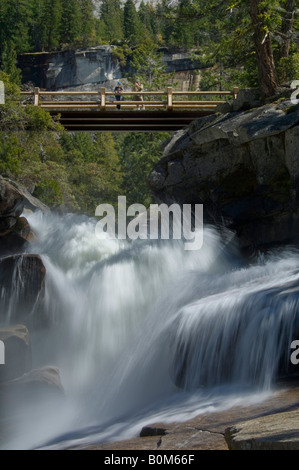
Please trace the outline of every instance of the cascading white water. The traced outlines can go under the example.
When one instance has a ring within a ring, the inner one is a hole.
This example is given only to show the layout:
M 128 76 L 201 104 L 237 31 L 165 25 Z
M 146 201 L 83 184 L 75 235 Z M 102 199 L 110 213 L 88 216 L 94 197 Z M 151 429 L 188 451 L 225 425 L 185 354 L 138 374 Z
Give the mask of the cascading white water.
M 180 241 L 147 242 L 125 242 L 98 239 L 95 234 L 95 221 L 84 217 L 69 215 L 63 217 L 35 212 L 27 217 L 38 238 L 33 250 L 42 256 L 47 272 L 43 308 L 52 325 L 50 329 L 32 333 L 34 367 L 51 363 L 59 367 L 68 403 L 54 418 L 29 426 L 25 423 L 10 443 L 11 448 L 25 448 L 52 445 L 57 447 L 76 442 L 88 442 L 127 437 L 141 430 L 142 424 L 160 420 L 183 419 L 207 410 L 239 403 L 245 392 L 255 400 L 270 390 L 283 359 L 287 360 L 291 341 L 299 330 L 298 299 L 299 274 L 298 269 L 299 253 L 294 250 L 271 256 L 251 266 L 245 266 L 232 243 L 228 246 L 220 238 L 215 229 L 206 226 L 204 233 L 204 245 L 200 251 L 185 251 Z

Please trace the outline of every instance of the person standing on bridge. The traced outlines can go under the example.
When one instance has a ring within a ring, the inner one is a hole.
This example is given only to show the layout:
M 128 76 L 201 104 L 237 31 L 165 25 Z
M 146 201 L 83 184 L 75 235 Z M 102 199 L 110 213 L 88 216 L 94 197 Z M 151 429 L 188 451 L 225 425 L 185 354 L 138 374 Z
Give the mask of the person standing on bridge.
M 138 92 L 142 92 L 143 90 L 143 86 L 140 81 L 140 80 L 137 79 L 134 86 L 134 90 L 132 91 Z M 134 100 L 135 101 L 139 101 L 143 102 L 143 98 L 142 95 L 138 94 L 139 95 L 135 95 Z M 138 110 L 141 109 L 141 106 L 137 105 L 137 108 Z M 143 105 L 142 108 L 143 109 L 145 109 Z
M 116 99 L 116 101 L 121 101 L 122 99 L 122 93 L 124 92 L 124 88 L 121 82 L 122 81 L 118 81 L 118 83 L 115 88 L 114 91 Z M 120 105 L 117 105 L 117 109 L 121 109 Z

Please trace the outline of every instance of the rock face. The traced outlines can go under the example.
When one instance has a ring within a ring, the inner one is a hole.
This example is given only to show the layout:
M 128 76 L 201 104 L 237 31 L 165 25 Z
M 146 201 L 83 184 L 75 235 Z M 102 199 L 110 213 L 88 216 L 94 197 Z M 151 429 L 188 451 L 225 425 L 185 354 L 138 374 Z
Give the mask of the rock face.
M 291 411 L 267 416 L 262 416 L 258 418 L 239 423 L 226 429 L 225 432 L 225 438 L 230 450 L 299 450 L 299 433 L 298 429 L 299 409 Z
M 28 191 L 17 184 L 0 176 L 0 324 L 17 323 L 33 324 L 37 325 L 42 322 L 40 313 L 36 317 L 32 312 L 37 310 L 39 301 L 43 295 L 44 289 L 45 268 L 40 257 L 36 255 L 23 254 L 25 250 L 35 238 L 27 219 L 21 215 L 25 208 L 32 210 L 37 209 L 44 211 L 49 210 L 46 206 L 32 196 Z
M 128 67 L 121 67 L 117 58 L 113 53 L 117 46 L 101 45 L 83 50 L 71 50 L 60 52 L 25 54 L 20 55 L 18 59 L 18 66 L 22 69 L 23 82 L 33 82 L 34 85 L 42 88 L 54 90 L 76 87 L 81 89 L 98 90 L 100 86 L 105 86 L 110 89 L 115 86 L 115 81 L 125 76 L 129 71 Z M 191 72 L 201 66 L 200 61 L 194 61 L 189 53 L 172 53 L 167 50 L 163 50 L 163 61 L 165 65 L 167 73 L 174 72 L 185 72 L 183 77 L 179 75 L 173 79 L 185 84 L 195 84 L 196 76 Z
M 44 283 L 46 271 L 40 256 L 33 254 L 24 254 L 25 248 L 29 248 L 31 242 L 35 237 L 27 220 L 22 214 L 24 209 L 45 211 L 49 209 L 39 201 L 31 196 L 29 192 L 16 183 L 5 179 L 0 176 L 0 326 L 1 355 L 0 370 L 0 449 L 5 449 L 17 436 L 18 430 L 29 425 L 33 428 L 48 419 L 55 411 L 59 415 L 58 407 L 65 405 L 63 389 L 58 369 L 51 366 L 46 366 L 32 371 L 33 356 L 30 334 L 40 328 L 48 326 L 47 320 L 43 315 L 42 302 L 44 294 Z
M 80 86 L 87 84 L 102 84 L 111 80 L 117 80 L 122 76 L 120 67 L 118 61 L 113 55 L 114 46 L 104 45 L 90 48 L 86 50 L 66 51 L 55 53 L 25 54 L 21 55 L 18 62 L 22 72 L 24 82 L 33 82 L 35 86 L 43 88 L 55 90 L 61 88 Z
M 0 257 L 23 252 L 28 241 L 33 239 L 34 235 L 25 217 L 20 217 L 24 209 L 38 209 L 44 211 L 49 209 L 43 204 L 31 195 L 26 189 L 22 188 L 17 184 L 0 176 Z
M 178 132 L 166 146 L 162 158 L 150 175 L 149 182 L 156 199 L 167 203 L 194 204 L 203 203 L 205 220 L 216 225 L 223 223 L 237 233 L 242 247 L 248 249 L 264 246 L 271 244 L 292 242 L 297 239 L 299 224 L 299 195 L 298 191 L 299 169 L 298 159 L 299 135 L 299 105 L 295 106 L 287 99 L 276 103 L 269 104 L 250 110 L 210 116 L 195 121 L 187 128 Z
M 39 255 L 17 255 L 0 258 L 0 292 L 1 304 L 0 323 L 5 324 L 17 322 L 21 322 L 34 327 L 45 326 L 45 319 L 42 318 L 42 314 L 39 310 L 39 302 L 42 298 L 44 294 L 44 282 L 46 270 Z

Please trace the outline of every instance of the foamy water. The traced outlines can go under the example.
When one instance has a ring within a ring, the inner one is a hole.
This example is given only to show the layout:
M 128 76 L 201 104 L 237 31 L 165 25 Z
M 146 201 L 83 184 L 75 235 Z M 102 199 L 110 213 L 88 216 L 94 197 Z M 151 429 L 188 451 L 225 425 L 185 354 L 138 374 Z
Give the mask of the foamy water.
M 72 215 L 62 217 L 35 213 L 27 217 L 39 240 L 30 250 L 41 255 L 47 270 L 45 292 L 42 307 L 51 325 L 48 329 L 31 333 L 34 367 L 52 364 L 59 368 L 67 402 L 59 412 L 46 403 L 45 408 L 47 419 L 29 424 L 23 421 L 7 445 L 11 448 L 62 448 L 67 445 L 120 439 L 138 435 L 143 425 L 159 421 L 186 420 L 200 413 L 224 409 L 239 404 L 260 401 L 270 394 L 282 357 L 288 360 L 288 348 L 298 328 L 298 271 L 299 253 L 293 250 L 263 258 L 251 265 L 246 264 L 238 254 L 232 234 L 227 234 L 225 242 L 211 226 L 204 229 L 204 241 L 202 250 L 187 252 L 180 241 L 155 242 L 100 240 L 95 235 L 95 220 Z

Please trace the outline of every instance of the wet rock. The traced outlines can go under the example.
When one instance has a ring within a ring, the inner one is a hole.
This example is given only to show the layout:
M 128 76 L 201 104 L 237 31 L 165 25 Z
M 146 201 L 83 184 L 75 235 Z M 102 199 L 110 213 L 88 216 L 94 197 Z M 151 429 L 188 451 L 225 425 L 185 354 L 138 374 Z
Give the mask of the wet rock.
M 259 89 L 254 89 L 250 88 L 248 89 L 242 89 L 238 91 L 237 97 L 234 101 L 233 106 L 233 111 L 241 111 L 248 110 L 248 109 L 256 107 L 261 106 L 261 94 Z
M 29 399 L 32 395 L 38 396 L 36 395 L 44 396 L 45 394 L 56 395 L 64 395 L 64 390 L 61 381 L 59 370 L 58 368 L 52 366 L 48 366 L 38 369 L 32 370 L 15 380 L 9 382 L 7 385 L 11 392 L 21 393 L 23 398 L 27 394 Z
M 39 210 L 43 212 L 47 212 L 50 211 L 49 207 L 33 196 L 32 195 L 28 190 L 17 183 L 15 181 L 8 179 L 8 183 L 20 193 L 24 200 L 24 208 L 32 211 Z
M 242 249 L 252 251 L 283 243 L 291 243 L 298 242 L 299 213 L 299 195 L 298 191 L 299 171 L 297 152 L 299 144 L 299 106 L 290 106 L 290 100 L 274 102 L 247 111 L 213 115 L 196 120 L 185 129 L 176 133 L 171 141 L 166 144 L 162 158 L 154 168 L 149 178 L 149 184 L 157 202 L 187 204 L 204 204 L 204 222 L 229 228 L 237 234 Z
M 9 182 L 8 182 L 0 175 L 0 218 L 12 217 L 16 218 L 20 216 L 23 210 L 24 206 L 24 199 L 21 193 L 17 189 L 12 187 Z
M 28 243 L 34 241 L 36 238 L 34 233 L 25 217 L 19 217 L 16 219 L 12 218 L 8 218 L 4 219 L 6 223 L 10 222 L 10 228 L 0 234 L 0 256 L 6 256 L 12 254 L 22 253 L 25 249 Z
M 27 254 L 25 255 L 18 255 L 5 257 L 0 259 L 0 292 L 1 304 L 0 321 L 2 324 L 22 322 L 27 326 L 39 327 L 45 324 L 46 320 L 39 309 L 39 303 L 42 299 L 44 294 L 44 283 L 46 270 L 40 256 Z
M 10 180 L 6 180 L 0 175 L 0 256 L 4 256 L 21 253 L 25 250 L 27 243 L 34 240 L 35 236 L 26 218 L 20 216 L 25 208 L 32 210 L 46 210 L 46 206 L 36 199 L 32 197 L 28 191 L 24 188 Z
M 299 409 L 267 416 L 261 416 L 255 419 L 242 422 L 230 427 L 225 430 L 225 439 L 230 450 L 299 450 L 299 429 L 298 431 Z
M 162 436 L 166 435 L 166 430 L 165 428 L 161 428 L 146 426 L 144 427 L 143 427 L 140 433 L 140 437 L 158 436 Z

